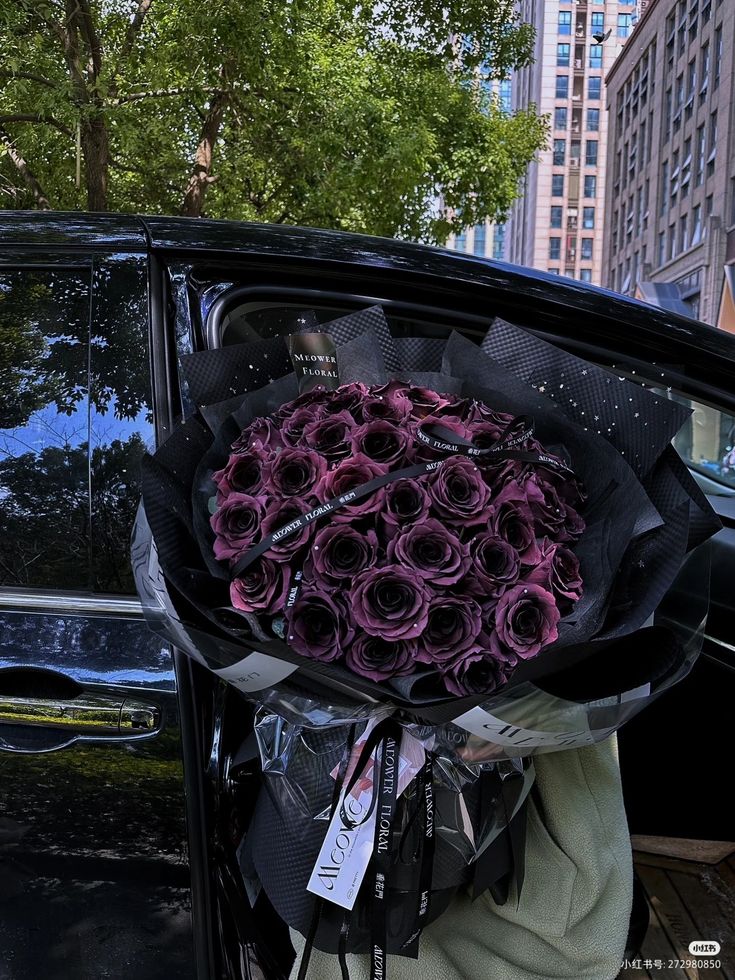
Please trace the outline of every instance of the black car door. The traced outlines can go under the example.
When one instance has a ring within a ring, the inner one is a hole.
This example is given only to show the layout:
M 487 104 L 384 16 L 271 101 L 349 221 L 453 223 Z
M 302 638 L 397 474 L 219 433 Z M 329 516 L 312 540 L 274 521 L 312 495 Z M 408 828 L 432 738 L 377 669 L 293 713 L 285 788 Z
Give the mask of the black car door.
M 196 236 L 176 221 L 155 218 L 149 224 L 169 298 L 169 329 L 180 355 L 198 349 L 251 341 L 293 331 L 303 311 L 313 311 L 318 323 L 377 302 L 383 306 L 394 334 L 444 337 L 453 328 L 479 339 L 496 315 L 547 337 L 577 354 L 662 391 L 664 397 L 685 399 L 694 409 L 693 420 L 676 442 L 726 525 L 713 542 L 712 607 L 704 653 L 690 676 L 622 732 L 620 752 L 632 833 L 724 840 L 732 839 L 732 812 L 721 777 L 729 738 L 729 707 L 734 695 L 735 598 L 730 587 L 735 569 L 735 480 L 722 463 L 735 431 L 735 340 L 687 319 L 547 275 L 399 243 L 307 231 L 199 223 Z M 202 807 L 207 816 L 211 853 L 213 907 L 230 976 L 248 976 L 245 964 L 258 931 L 271 948 L 265 973 L 276 978 L 288 967 L 288 936 L 273 918 L 253 882 L 237 882 L 237 854 L 258 777 L 239 749 L 248 731 L 248 708 L 238 696 L 196 664 L 196 697 L 207 723 L 200 728 L 199 757 L 203 760 Z M 704 807 L 701 795 L 682 793 L 683 782 L 693 770 L 709 801 Z
M 129 538 L 138 498 L 140 455 L 155 442 L 149 359 L 148 264 L 144 249 L 128 252 L 76 247 L 71 227 L 68 242 L 55 225 L 56 248 L 0 246 L 0 730 L 0 979 L 136 977 L 140 980 L 194 976 L 190 892 L 176 679 L 170 651 L 147 630 L 130 573 Z

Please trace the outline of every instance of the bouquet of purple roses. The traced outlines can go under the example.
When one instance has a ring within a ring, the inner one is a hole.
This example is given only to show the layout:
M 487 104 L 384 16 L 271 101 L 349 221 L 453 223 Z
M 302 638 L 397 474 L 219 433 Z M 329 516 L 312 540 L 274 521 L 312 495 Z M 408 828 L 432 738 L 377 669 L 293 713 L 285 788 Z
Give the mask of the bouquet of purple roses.
M 498 320 L 479 345 L 453 332 L 446 340 L 392 336 L 379 307 L 329 322 L 321 331 L 192 354 L 182 366 L 196 410 L 143 465 L 143 501 L 132 545 L 136 582 L 150 626 L 257 704 L 255 729 L 264 780 L 241 855 L 247 878 L 257 878 L 283 920 L 309 937 L 310 945 L 334 952 L 371 950 L 374 977 L 384 977 L 386 952 L 415 955 L 421 928 L 444 909 L 458 887 L 470 883 L 501 900 L 513 876 L 521 885 L 524 802 L 533 779 L 532 755 L 602 740 L 688 672 L 698 652 L 706 606 L 706 557 L 699 547 L 719 525 L 670 441 L 688 414 L 682 407 Z
M 394 381 L 369 387 L 356 381 L 331 390 L 319 385 L 281 407 L 273 417 L 255 419 L 236 437 L 225 465 L 211 476 L 217 491 L 211 503 L 214 556 L 235 570 L 229 591 L 233 609 L 256 616 L 262 629 L 270 629 L 275 616 L 292 649 L 307 659 L 342 665 L 355 674 L 378 682 L 419 673 L 437 675 L 448 693 L 458 695 L 490 693 L 506 683 L 519 660 L 532 658 L 557 639 L 559 618 L 570 613 L 583 592 L 578 559 L 571 548 L 584 531 L 582 488 L 561 458 L 545 451 L 525 422 L 476 400 L 445 395 L 422 387 Z

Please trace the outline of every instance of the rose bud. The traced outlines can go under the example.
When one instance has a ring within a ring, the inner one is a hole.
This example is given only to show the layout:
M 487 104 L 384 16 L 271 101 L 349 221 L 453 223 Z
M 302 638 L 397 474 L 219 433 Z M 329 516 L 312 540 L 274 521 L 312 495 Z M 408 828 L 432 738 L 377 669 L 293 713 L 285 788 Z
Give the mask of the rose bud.
M 524 492 L 518 485 L 508 484 L 495 499 L 489 521 L 489 530 L 494 534 L 504 539 L 518 552 L 523 563 L 529 565 L 536 564 L 539 556 L 535 535 L 533 515 Z
M 334 414 L 326 414 L 307 424 L 303 431 L 303 444 L 331 461 L 346 457 L 351 451 L 355 421 L 348 411 L 342 411 Z
M 249 448 L 240 453 L 230 455 L 227 465 L 223 468 L 213 473 L 212 478 L 217 488 L 217 502 L 221 503 L 223 499 L 233 492 L 253 495 L 257 495 L 263 488 L 263 469 L 266 455 L 261 448 Z
M 550 592 L 538 585 L 522 582 L 503 594 L 498 603 L 495 613 L 496 634 L 491 638 L 501 644 L 498 653 L 509 652 L 524 660 L 533 657 L 545 647 L 554 642 L 558 637 L 557 627 L 560 615 L 553 596 Z M 497 650 L 493 643 L 493 653 Z
M 429 593 L 422 579 L 412 570 L 393 565 L 389 565 L 382 568 L 372 568 L 355 577 L 348 601 L 355 622 L 371 635 L 390 640 L 398 640 L 414 638 L 422 634 L 427 624 Z
M 428 488 L 434 509 L 441 518 L 452 524 L 457 524 L 464 527 L 484 523 L 488 520 L 490 492 L 483 479 L 482 474 L 475 463 L 464 457 L 455 456 L 448 459 L 435 471 L 430 479 Z
M 328 471 L 321 482 L 318 491 L 319 498 L 324 501 L 339 497 L 388 472 L 388 467 L 371 460 L 363 455 L 359 454 L 339 463 L 335 468 Z M 380 489 L 357 500 L 352 504 L 346 504 L 333 512 L 332 520 L 337 523 L 350 522 L 357 518 L 383 510 L 384 488 Z
M 409 444 L 409 434 L 406 430 L 397 428 L 392 422 L 384 420 L 369 421 L 352 431 L 352 450 L 355 455 L 361 454 L 376 462 L 390 466 L 404 460 Z
M 307 513 L 312 509 L 312 505 L 302 498 L 290 497 L 283 500 L 272 500 L 267 506 L 261 527 L 261 538 L 281 529 L 297 518 Z M 277 561 L 287 561 L 308 542 L 314 531 L 314 524 L 305 524 L 301 529 L 273 544 L 265 553 L 267 557 Z
M 283 608 L 290 583 L 290 570 L 288 566 L 271 561 L 265 558 L 259 558 L 239 576 L 233 580 L 230 586 L 230 596 L 233 607 L 247 613 L 272 614 Z
M 302 449 L 288 447 L 279 452 L 268 464 L 265 476 L 265 487 L 268 492 L 280 496 L 307 497 L 316 493 L 327 471 L 327 464 L 325 459 L 316 453 Z
M 219 560 L 234 560 L 250 548 L 260 536 L 260 526 L 265 510 L 265 497 L 236 493 L 231 493 L 218 508 L 214 515 L 210 518 L 210 524 L 216 536 L 214 544 L 214 555 Z
M 333 589 L 338 586 L 350 582 L 357 574 L 374 565 L 378 548 L 378 541 L 375 531 L 359 532 L 347 524 L 332 524 L 322 529 L 316 534 L 304 568 L 305 575 L 327 589 Z
M 446 596 L 432 600 L 429 610 L 426 628 L 420 638 L 417 659 L 422 662 L 447 665 L 453 662 L 459 654 L 473 646 L 482 629 L 482 612 L 478 603 L 469 597 Z
M 409 674 L 415 669 L 416 640 L 389 641 L 377 636 L 360 634 L 355 639 L 346 652 L 346 664 L 353 672 L 377 682 L 394 677 Z
M 467 581 L 468 589 L 476 595 L 493 599 L 499 598 L 506 590 L 517 582 L 520 574 L 521 562 L 517 551 L 505 539 L 490 533 L 483 533 L 474 538 L 470 545 L 472 564 Z
M 397 536 L 390 542 L 387 552 L 389 560 L 397 564 L 401 564 L 414 570 L 425 580 L 437 586 L 456 584 L 462 577 L 470 566 L 469 546 L 462 543 L 455 534 L 435 519 L 427 519 L 423 523 L 417 524 Z
M 289 643 L 296 652 L 307 658 L 331 663 L 341 657 L 343 651 L 350 643 L 355 633 L 350 626 L 344 609 L 331 595 L 311 588 L 304 588 L 298 598 L 291 612 L 287 636 Z

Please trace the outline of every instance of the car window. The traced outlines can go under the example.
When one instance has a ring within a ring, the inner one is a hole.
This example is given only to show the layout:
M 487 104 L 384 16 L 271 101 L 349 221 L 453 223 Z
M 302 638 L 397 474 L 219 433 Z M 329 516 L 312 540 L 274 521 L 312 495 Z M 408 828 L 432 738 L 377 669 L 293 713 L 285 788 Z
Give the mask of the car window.
M 88 270 L 0 271 L 0 388 L 5 394 L 0 405 L 0 510 L 2 525 L 0 540 L 0 585 L 22 587 L 53 587 L 59 589 L 86 589 L 90 588 L 89 463 L 89 330 L 90 282 Z
M 678 452 L 691 468 L 714 481 L 735 488 L 735 416 L 721 410 L 681 396 L 671 394 L 669 395 L 692 409 L 692 415 L 674 439 L 674 444 Z

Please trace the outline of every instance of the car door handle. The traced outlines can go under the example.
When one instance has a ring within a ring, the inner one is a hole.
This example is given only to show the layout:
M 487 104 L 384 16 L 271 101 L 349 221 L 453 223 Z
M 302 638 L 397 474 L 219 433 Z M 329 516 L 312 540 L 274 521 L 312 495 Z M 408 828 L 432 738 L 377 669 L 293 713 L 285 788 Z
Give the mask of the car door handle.
M 37 698 L 0 695 L 0 725 L 27 726 L 50 728 L 81 736 L 139 736 L 155 732 L 160 726 L 160 707 L 141 700 L 123 697 L 111 697 L 84 693 L 74 698 Z

